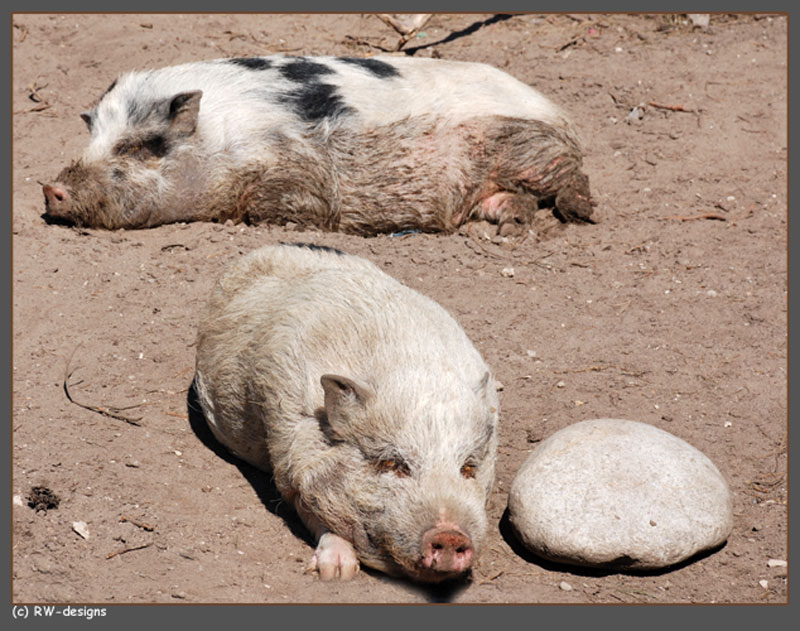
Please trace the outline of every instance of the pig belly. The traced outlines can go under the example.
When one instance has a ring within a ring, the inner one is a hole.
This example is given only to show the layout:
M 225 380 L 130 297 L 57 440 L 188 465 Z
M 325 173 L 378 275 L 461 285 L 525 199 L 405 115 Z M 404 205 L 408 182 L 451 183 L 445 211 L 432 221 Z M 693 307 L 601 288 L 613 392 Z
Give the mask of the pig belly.
M 540 121 L 487 117 L 480 117 L 452 127 L 444 122 L 410 119 L 368 132 L 354 139 L 348 136 L 334 140 L 334 147 L 342 197 L 338 228 L 344 231 L 362 234 L 374 234 L 408 229 L 451 232 L 469 220 L 484 219 L 498 225 L 501 233 L 526 229 L 541 200 L 549 203 L 566 220 L 589 220 L 592 211 L 587 178 L 580 172 L 581 158 L 577 141 L 565 132 Z

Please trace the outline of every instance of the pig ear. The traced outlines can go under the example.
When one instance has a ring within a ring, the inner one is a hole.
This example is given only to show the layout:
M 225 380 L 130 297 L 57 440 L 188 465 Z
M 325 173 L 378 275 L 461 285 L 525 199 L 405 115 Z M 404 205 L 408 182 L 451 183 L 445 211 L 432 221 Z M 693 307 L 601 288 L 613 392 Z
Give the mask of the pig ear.
M 169 108 L 170 129 L 180 135 L 191 135 L 195 130 L 197 123 L 199 111 L 200 100 L 203 94 L 201 90 L 189 91 L 191 92 L 180 93 L 172 97 Z
M 339 422 L 346 421 L 351 412 L 362 409 L 372 395 L 371 389 L 365 385 L 343 376 L 328 374 L 324 374 L 320 379 L 325 395 L 325 408 L 329 424 L 335 431 Z
M 88 128 L 90 132 L 92 128 L 92 115 L 91 111 L 86 111 L 81 113 L 80 116 L 87 126 L 87 128 Z

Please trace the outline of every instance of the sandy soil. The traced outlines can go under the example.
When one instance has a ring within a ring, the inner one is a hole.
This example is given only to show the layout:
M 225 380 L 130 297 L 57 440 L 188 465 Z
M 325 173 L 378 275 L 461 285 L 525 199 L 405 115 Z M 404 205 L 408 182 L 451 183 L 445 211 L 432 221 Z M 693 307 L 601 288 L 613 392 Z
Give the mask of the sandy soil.
M 484 224 L 458 234 L 365 238 L 264 226 L 177 224 L 149 230 L 106 232 L 45 225 L 41 186 L 81 151 L 89 136 L 79 115 L 121 71 L 207 58 L 275 53 L 370 55 L 396 43 L 397 36 L 373 15 L 47 15 L 17 14 L 13 20 L 13 482 L 12 599 L 19 603 L 429 603 L 787 603 L 787 569 L 767 565 L 770 559 L 787 560 L 787 17 L 714 15 L 708 27 L 695 27 L 679 16 L 615 15 L 439 15 L 405 48 L 416 55 L 489 62 L 537 87 L 572 113 L 586 145 L 585 165 L 597 204 L 598 225 L 563 225 L 544 215 L 523 243 L 503 242 Z M 313 550 L 309 537 L 263 475 L 226 456 L 187 409 L 197 314 L 224 263 L 258 246 L 288 240 L 327 244 L 369 258 L 395 277 L 440 302 L 458 319 L 504 384 L 497 483 L 489 506 L 490 540 L 469 581 L 442 589 L 425 589 L 366 570 L 351 583 L 323 583 L 302 571 Z M 636 419 L 672 432 L 710 456 L 729 482 L 735 498 L 735 527 L 725 548 L 668 571 L 646 574 L 603 573 L 548 564 L 520 550 L 503 519 L 510 481 L 535 444 L 567 424 L 599 416 Z M 120 410 L 132 423 L 76 404 Z M 73 531 L 73 522 L 86 522 L 87 539 Z M 640 120 L 626 119 L 635 106 L 643 106 Z M 74 404 L 62 387 L 67 373 Z M 36 486 L 37 510 L 27 505 Z

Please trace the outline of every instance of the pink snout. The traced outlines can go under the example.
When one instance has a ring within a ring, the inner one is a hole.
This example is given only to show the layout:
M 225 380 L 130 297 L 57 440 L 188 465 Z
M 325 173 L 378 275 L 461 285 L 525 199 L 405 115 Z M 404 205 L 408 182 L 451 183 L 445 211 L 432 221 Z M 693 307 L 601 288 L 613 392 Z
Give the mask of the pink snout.
M 70 197 L 65 187 L 58 184 L 43 184 L 43 190 L 47 212 L 58 217 L 60 210 L 68 206 L 70 201 Z
M 445 574 L 454 574 L 463 572 L 470 567 L 474 558 L 474 548 L 469 537 L 460 530 L 452 526 L 437 526 L 424 533 L 422 540 L 422 547 L 423 555 L 422 564 L 425 568 Z

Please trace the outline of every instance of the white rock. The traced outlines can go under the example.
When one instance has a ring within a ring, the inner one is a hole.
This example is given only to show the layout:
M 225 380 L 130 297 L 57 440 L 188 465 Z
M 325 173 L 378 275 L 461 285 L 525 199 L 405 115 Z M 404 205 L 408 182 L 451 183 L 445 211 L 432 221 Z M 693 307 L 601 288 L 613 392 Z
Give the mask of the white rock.
M 774 559 L 769 559 L 767 563 L 768 566 L 772 568 L 773 567 L 787 567 L 788 563 L 784 560 Z
M 510 520 L 523 543 L 539 556 L 555 561 L 577 565 L 626 569 L 642 569 L 667 567 L 723 543 L 731 533 L 733 524 L 732 499 L 727 483 L 712 462 L 702 453 L 678 437 L 647 424 L 627 420 L 599 419 L 573 424 L 552 435 L 537 446 L 515 476 L 510 489 L 508 504 Z
M 689 18 L 693 25 L 701 27 L 707 27 L 710 22 L 710 14 L 704 14 L 691 13 L 687 14 L 688 19 Z
M 89 533 L 88 526 L 85 522 L 81 521 L 77 521 L 72 523 L 72 529 L 80 536 L 84 539 L 89 539 Z

